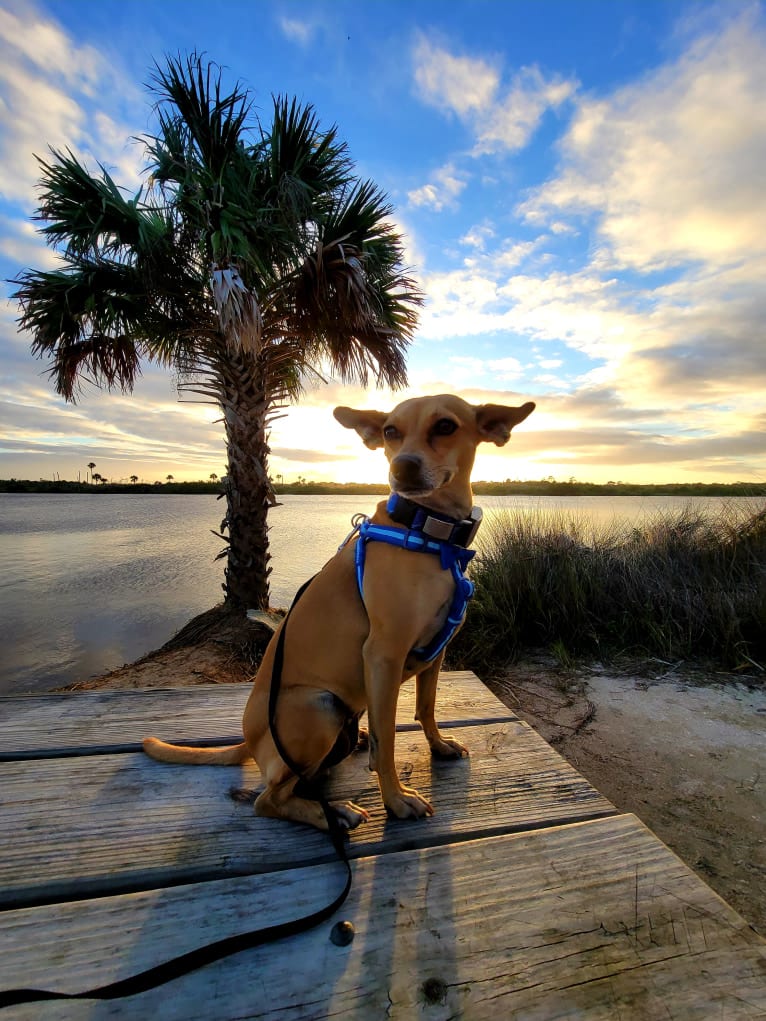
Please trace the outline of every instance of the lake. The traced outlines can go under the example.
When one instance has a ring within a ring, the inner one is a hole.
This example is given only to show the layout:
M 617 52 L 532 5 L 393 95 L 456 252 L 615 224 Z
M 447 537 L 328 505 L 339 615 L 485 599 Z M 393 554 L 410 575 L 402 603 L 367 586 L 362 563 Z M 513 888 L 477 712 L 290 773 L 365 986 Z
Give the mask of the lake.
M 0 494 L 0 694 L 45 690 L 114 669 L 160 646 L 191 618 L 222 600 L 223 561 L 214 560 L 223 543 L 210 531 L 219 529 L 225 504 L 210 495 L 115 494 Z M 286 496 L 270 514 L 272 563 L 271 604 L 286 607 L 302 582 L 329 560 L 350 528 L 350 519 L 357 511 L 371 512 L 379 498 L 372 496 Z M 725 504 L 752 503 L 748 499 L 663 497 L 508 497 L 484 497 L 480 501 L 487 518 L 504 509 L 549 513 L 559 512 L 598 524 L 618 518 L 631 520 L 689 505 L 714 511 Z

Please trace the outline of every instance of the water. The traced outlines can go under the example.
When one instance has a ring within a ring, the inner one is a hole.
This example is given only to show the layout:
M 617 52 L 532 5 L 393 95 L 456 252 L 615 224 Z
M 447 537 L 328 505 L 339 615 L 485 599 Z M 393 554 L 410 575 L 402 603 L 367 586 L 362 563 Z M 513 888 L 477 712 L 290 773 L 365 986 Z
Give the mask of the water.
M 222 600 L 223 561 L 214 560 L 223 543 L 210 531 L 219 528 L 224 503 L 209 495 L 113 494 L 84 495 L 0 494 L 0 692 L 42 691 L 115 668 L 158 647 L 192 617 Z M 270 512 L 272 561 L 271 592 L 273 605 L 287 605 L 302 582 L 326 562 L 350 528 L 350 518 L 356 511 L 371 512 L 378 497 L 346 496 L 283 496 L 283 505 Z M 636 519 L 689 504 L 715 511 L 723 504 L 740 502 L 721 498 L 630 497 L 486 497 L 481 502 L 488 518 L 501 509 L 560 511 L 590 521 L 609 524 L 614 518 Z

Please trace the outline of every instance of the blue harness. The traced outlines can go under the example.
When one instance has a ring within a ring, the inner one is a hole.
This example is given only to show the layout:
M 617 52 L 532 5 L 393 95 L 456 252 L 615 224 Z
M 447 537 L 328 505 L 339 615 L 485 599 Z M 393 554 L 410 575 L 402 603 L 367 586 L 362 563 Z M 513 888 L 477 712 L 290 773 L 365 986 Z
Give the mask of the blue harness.
M 475 585 L 462 573 L 476 552 L 448 540 L 436 538 L 422 530 L 434 522 L 453 525 L 452 531 L 460 530 L 468 542 L 473 538 L 481 518 L 480 511 L 477 519 L 456 523 L 392 494 L 387 504 L 387 512 L 392 516 L 405 504 L 414 509 L 408 527 L 403 528 L 374 524 L 367 515 L 357 515 L 352 519 L 353 529 L 340 548 L 346 545 L 354 535 L 358 534 L 355 552 L 355 561 L 358 589 L 363 602 L 363 582 L 367 543 L 373 540 L 415 552 L 427 553 L 439 556 L 442 569 L 451 571 L 455 584 L 454 594 L 443 626 L 427 645 L 413 648 L 410 654 L 427 663 L 435 659 L 447 645 L 464 619 L 468 603 L 474 592 Z

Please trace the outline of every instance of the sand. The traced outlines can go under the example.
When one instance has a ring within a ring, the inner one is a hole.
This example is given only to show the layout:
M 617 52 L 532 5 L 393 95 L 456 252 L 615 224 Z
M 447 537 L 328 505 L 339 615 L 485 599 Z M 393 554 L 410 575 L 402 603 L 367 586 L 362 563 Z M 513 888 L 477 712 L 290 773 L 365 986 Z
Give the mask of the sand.
M 520 663 L 490 685 L 507 705 L 511 706 L 621 810 L 633 812 L 765 937 L 766 933 L 766 683 L 755 677 L 744 679 L 682 664 L 631 664 L 619 670 L 597 665 L 567 671 L 544 661 Z

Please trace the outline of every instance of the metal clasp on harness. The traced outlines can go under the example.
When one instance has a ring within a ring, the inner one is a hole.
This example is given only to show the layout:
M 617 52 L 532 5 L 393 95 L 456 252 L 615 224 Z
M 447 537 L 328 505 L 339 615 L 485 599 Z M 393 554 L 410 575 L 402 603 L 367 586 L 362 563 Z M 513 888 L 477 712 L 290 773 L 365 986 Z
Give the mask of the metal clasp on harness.
M 338 547 L 338 551 L 343 549 L 359 531 L 363 523 L 369 520 L 369 517 L 363 513 L 359 512 L 352 516 L 351 520 L 352 528 L 351 530 Z

